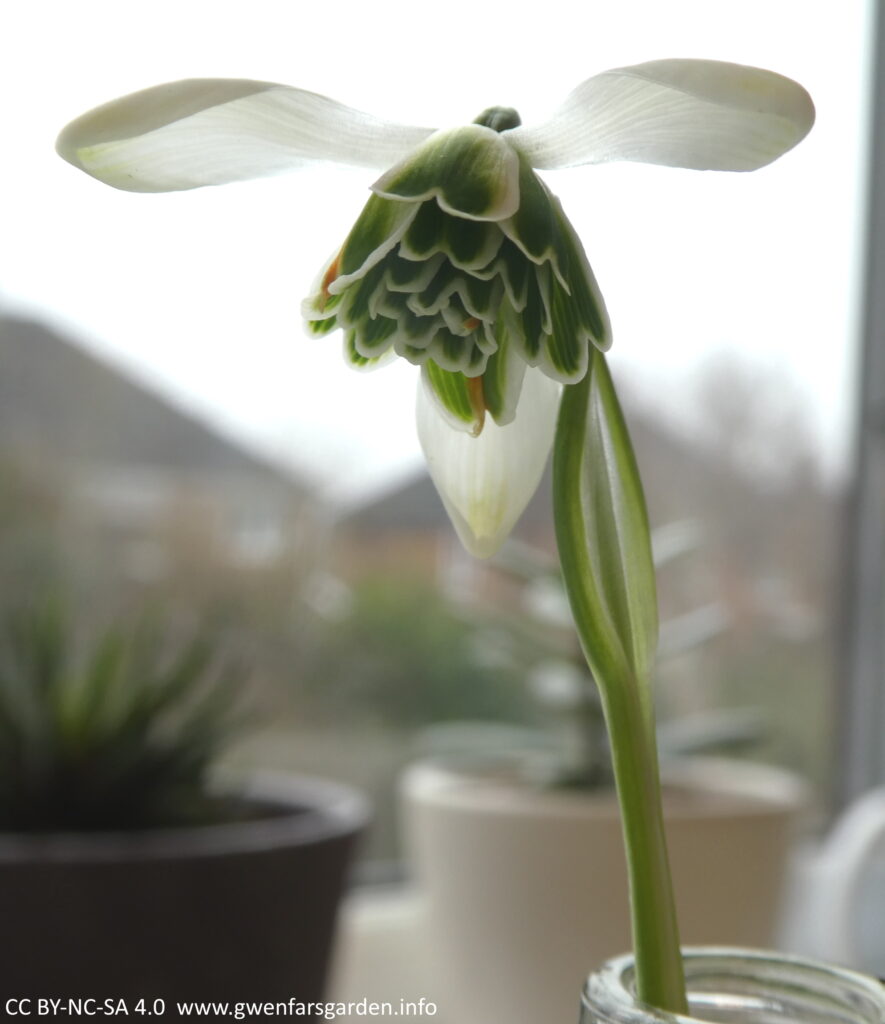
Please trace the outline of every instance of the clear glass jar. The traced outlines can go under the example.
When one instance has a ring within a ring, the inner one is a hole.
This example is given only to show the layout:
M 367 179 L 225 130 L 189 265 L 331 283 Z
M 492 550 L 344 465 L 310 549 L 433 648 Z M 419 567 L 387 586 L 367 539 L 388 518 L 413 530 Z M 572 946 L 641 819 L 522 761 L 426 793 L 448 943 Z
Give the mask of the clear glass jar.
M 693 1022 L 725 1022 L 729 1024 L 885 1024 L 885 986 L 871 977 L 817 962 L 774 953 L 724 948 L 685 949 L 684 960 L 691 1016 L 674 1016 L 635 1001 L 635 972 L 632 955 L 611 960 L 589 977 L 583 994 L 580 1024 L 689 1024 Z

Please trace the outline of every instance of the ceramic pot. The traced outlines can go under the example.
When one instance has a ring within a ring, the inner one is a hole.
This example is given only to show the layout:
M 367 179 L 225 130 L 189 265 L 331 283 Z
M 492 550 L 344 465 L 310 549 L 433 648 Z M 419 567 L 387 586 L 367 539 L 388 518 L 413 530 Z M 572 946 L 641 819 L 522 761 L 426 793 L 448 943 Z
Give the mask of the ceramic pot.
M 5 936 L 0 999 L 31 997 L 146 999 L 148 1008 L 158 999 L 166 1001 L 166 1013 L 175 999 L 317 1001 L 323 995 L 338 906 L 355 842 L 367 819 L 367 804 L 358 793 L 338 784 L 308 778 L 276 776 L 258 780 L 241 796 L 252 809 L 250 820 L 188 828 L 159 829 L 141 833 L 0 835 L 0 918 Z
M 472 775 L 425 762 L 410 769 L 402 782 L 403 818 L 410 860 L 424 904 L 424 924 L 439 986 L 441 1011 L 461 1024 L 567 1022 L 575 1018 L 575 1001 L 589 964 L 602 962 L 613 950 L 630 948 L 628 892 L 618 806 L 613 792 L 582 794 L 534 790 L 512 779 Z M 798 779 L 780 770 L 743 763 L 698 758 L 668 769 L 665 794 L 668 839 L 683 942 L 694 944 L 724 943 L 765 948 L 773 943 L 787 855 L 797 815 L 806 802 L 806 789 Z

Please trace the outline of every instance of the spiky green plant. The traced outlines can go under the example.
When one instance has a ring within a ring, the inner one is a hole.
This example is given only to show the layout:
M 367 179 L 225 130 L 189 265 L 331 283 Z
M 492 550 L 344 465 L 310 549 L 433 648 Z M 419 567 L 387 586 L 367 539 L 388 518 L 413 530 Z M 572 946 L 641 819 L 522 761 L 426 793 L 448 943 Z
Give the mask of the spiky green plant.
M 58 602 L 13 609 L 0 624 L 0 830 L 25 832 L 125 830 L 210 821 L 219 814 L 219 802 L 206 794 L 207 769 L 243 720 L 238 697 L 241 672 L 221 662 L 207 637 L 198 635 L 175 647 L 157 623 L 142 622 L 133 628 L 111 626 L 84 649 Z

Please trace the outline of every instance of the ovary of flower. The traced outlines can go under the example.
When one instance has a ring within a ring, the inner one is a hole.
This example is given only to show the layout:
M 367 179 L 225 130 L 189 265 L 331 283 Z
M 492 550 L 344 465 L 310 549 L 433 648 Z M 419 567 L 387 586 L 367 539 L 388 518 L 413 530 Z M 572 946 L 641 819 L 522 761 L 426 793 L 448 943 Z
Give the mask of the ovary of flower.
M 320 336 L 341 327 L 350 365 L 370 369 L 397 355 L 421 366 L 418 433 L 436 486 L 464 544 L 477 555 L 490 555 L 504 539 L 536 489 L 552 442 L 559 387 L 579 381 L 586 372 L 590 344 L 604 351 L 611 341 L 607 312 L 581 243 L 555 198 L 534 171 L 619 159 L 702 169 L 753 171 L 797 145 L 813 124 L 814 108 L 805 89 L 778 74 L 755 68 L 702 60 L 661 60 L 605 72 L 582 83 L 546 123 L 524 127 L 510 108 L 490 108 L 471 125 L 439 132 L 388 123 L 309 92 L 266 82 L 202 79 L 157 86 L 106 104 L 73 121 L 59 136 L 58 151 L 69 162 L 110 185 L 132 191 L 178 190 L 251 178 L 325 159 L 383 170 L 354 229 L 320 275 L 303 309 L 310 333 Z

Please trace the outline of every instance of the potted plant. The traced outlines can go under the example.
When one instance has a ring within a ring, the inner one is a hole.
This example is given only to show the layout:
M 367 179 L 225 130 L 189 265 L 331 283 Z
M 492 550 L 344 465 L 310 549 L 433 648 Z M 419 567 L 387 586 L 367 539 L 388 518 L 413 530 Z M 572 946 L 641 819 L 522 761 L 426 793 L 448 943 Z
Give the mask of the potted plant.
M 569 1020 L 588 964 L 602 963 L 614 949 L 629 948 L 630 931 L 626 876 L 618 805 L 614 789 L 569 790 L 533 785 L 503 762 L 483 773 L 482 762 L 422 761 L 408 769 L 401 783 L 406 846 L 416 882 L 416 927 L 421 928 L 439 987 L 437 999 L 443 1011 L 464 1024 L 480 1024 L 496 1012 L 512 1024 L 530 1024 L 546 1012 L 551 1020 Z M 793 827 L 805 795 L 802 783 L 785 771 L 735 760 L 700 757 L 663 764 L 666 828 L 682 942 L 766 948 L 772 944 Z
M 147 1012 L 175 1012 L 175 999 L 300 999 L 306 1003 L 322 999 L 337 908 L 354 842 L 367 817 L 364 801 L 348 788 L 318 780 L 283 776 L 255 779 L 246 785 L 213 785 L 209 769 L 224 745 L 242 724 L 240 675 L 220 660 L 204 637 L 175 646 L 157 627 L 113 628 L 83 651 L 56 603 L 13 610 L 6 619 L 0 642 L 0 911 L 6 932 L 2 993 L 3 998 L 121 998 L 133 1013 L 138 999 Z
M 588 962 L 602 962 L 612 949 L 629 947 L 630 931 L 623 848 L 604 719 L 595 685 L 575 644 L 570 615 L 563 618 L 556 581 L 542 552 L 508 543 L 495 560 L 495 568 L 524 583 L 516 613 L 469 605 L 465 613 L 502 659 L 527 667 L 530 688 L 559 729 L 493 728 L 478 722 L 437 725 L 427 732 L 420 760 L 408 769 L 401 782 L 401 811 L 408 861 L 415 880 L 415 927 L 420 929 L 441 984 L 437 1000 L 444 1012 L 465 1024 L 481 1023 L 499 1015 L 513 1024 L 531 1024 L 545 1015 L 566 1021 Z M 807 786 L 790 772 L 728 756 L 757 746 L 765 733 L 759 716 L 747 711 L 718 711 L 672 720 L 658 730 L 667 836 L 683 943 L 767 948 L 774 942 L 790 849 L 798 817 L 808 803 Z
M 384 170 L 344 246 L 323 266 L 304 311 L 310 332 L 320 337 L 342 327 L 347 358 L 356 368 L 370 368 L 396 355 L 421 366 L 417 429 L 432 475 L 458 534 L 471 553 L 487 557 L 499 546 L 537 486 L 548 455 L 553 449 L 555 521 L 560 562 L 582 649 L 601 691 L 618 793 L 630 890 L 634 959 L 624 989 L 634 1020 L 654 1020 L 707 1014 L 709 979 L 687 995 L 664 831 L 650 677 L 657 634 L 657 607 L 645 504 L 630 439 L 604 355 L 611 339 L 606 309 L 580 239 L 536 170 L 623 158 L 699 169 L 750 170 L 766 165 L 802 140 L 814 121 L 814 107 L 804 88 L 770 71 L 711 61 L 661 60 L 605 72 L 580 85 L 548 123 L 524 127 L 513 108 L 489 107 L 468 126 L 441 131 L 392 125 L 308 92 L 266 82 L 202 79 L 157 86 L 99 107 L 71 123 L 57 140 L 60 154 L 75 166 L 116 187 L 136 191 L 165 191 L 238 180 L 324 158 Z M 772 982 L 790 970 L 760 963 L 754 1000 L 745 1001 L 746 970 L 736 956 L 722 961 L 712 988 L 741 1011 L 719 1019 L 781 1021 L 796 1019 Z M 818 1021 L 865 1019 L 855 1001 L 846 1015 L 835 996 L 815 1003 Z M 618 1019 L 594 1003 L 591 987 L 585 1021 Z M 872 1002 L 881 1020 L 885 995 Z

